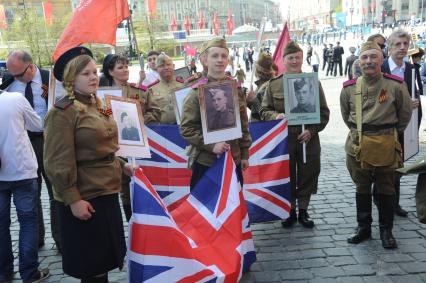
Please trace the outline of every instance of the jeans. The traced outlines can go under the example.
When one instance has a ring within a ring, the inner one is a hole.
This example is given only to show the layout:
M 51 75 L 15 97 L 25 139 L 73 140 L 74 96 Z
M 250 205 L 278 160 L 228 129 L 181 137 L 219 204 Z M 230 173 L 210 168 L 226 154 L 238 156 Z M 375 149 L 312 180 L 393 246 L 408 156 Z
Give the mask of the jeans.
M 13 201 L 15 205 L 20 226 L 19 235 L 19 270 L 21 277 L 24 281 L 30 280 L 38 275 L 38 235 L 37 212 L 37 203 L 38 197 L 37 178 L 29 179 L 17 181 L 0 181 L 0 273 L 0 280 L 5 279 L 13 273 L 13 261 L 14 261 L 10 231 L 11 217 L 10 219 L 11 201 L 13 195 Z

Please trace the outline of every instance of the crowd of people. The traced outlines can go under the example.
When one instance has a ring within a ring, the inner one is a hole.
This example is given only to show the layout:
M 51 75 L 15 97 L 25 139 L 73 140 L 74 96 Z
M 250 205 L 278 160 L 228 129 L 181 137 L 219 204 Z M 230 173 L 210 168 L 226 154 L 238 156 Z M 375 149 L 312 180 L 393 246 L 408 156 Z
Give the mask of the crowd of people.
M 238 65 L 236 86 L 241 133 L 241 138 L 208 144 L 204 142 L 199 95 L 203 86 L 234 80 L 226 71 L 232 56 L 239 58 L 238 49 L 229 48 L 224 38 L 216 38 L 204 43 L 199 50 L 203 72 L 195 72 L 185 80 L 175 77 L 173 59 L 165 54 L 152 50 L 147 55 L 149 71 L 140 70 L 138 83 L 129 83 L 128 58 L 111 53 L 105 57 L 100 78 L 91 50 L 81 46 L 70 49 L 59 57 L 52 72 L 63 85 L 63 95 L 48 111 L 46 71 L 35 65 L 30 54 L 21 50 L 12 52 L 7 59 L 8 73 L 0 86 L 0 120 L 0 255 L 7 255 L 0 260 L 0 282 L 7 282 L 14 277 L 12 246 L 10 232 L 10 202 L 13 195 L 20 225 L 19 250 L 19 271 L 24 282 L 38 282 L 50 276 L 48 269 L 39 269 L 37 249 L 44 245 L 44 224 L 40 206 L 41 185 L 43 178 L 49 193 L 52 233 L 57 249 L 61 253 L 64 272 L 84 282 L 108 282 L 108 271 L 123 267 L 126 248 L 119 194 L 127 222 L 131 217 L 129 181 L 134 169 L 125 157 L 117 157 L 119 129 L 110 112 L 105 109 L 96 93 L 99 86 L 114 86 L 122 89 L 123 96 L 140 101 L 145 123 L 177 124 L 171 94 L 177 87 L 192 86 L 192 90 L 184 100 L 180 128 L 181 135 L 188 143 L 189 167 L 192 171 L 190 190 L 194 187 L 221 154 L 231 149 L 239 182 L 244 183 L 242 172 L 249 167 L 249 149 L 252 142 L 248 126 L 249 122 L 283 119 L 290 113 L 311 113 L 316 111 L 315 107 L 307 102 L 307 96 L 318 93 L 320 123 L 288 126 L 288 144 L 291 192 L 291 210 L 288 218 L 282 221 L 283 228 L 291 228 L 297 221 L 309 230 L 316 225 L 308 213 L 311 198 L 318 190 L 318 180 L 321 169 L 321 148 L 319 134 L 327 125 L 330 113 L 321 83 L 314 86 L 302 78 L 294 81 L 296 105 L 286 114 L 285 107 L 284 75 L 302 74 L 304 55 L 301 47 L 292 40 L 285 46 L 282 59 L 286 70 L 284 74 L 277 75 L 278 69 L 269 53 L 260 53 L 257 61 L 253 61 L 252 50 L 247 47 L 242 55 L 247 71 L 254 70 L 256 78 L 255 85 L 247 89 L 242 87 L 245 77 L 244 70 Z M 412 110 L 418 108 L 421 115 L 422 69 L 405 61 L 411 36 L 399 29 L 386 39 L 380 35 L 371 36 L 360 48 L 358 58 L 352 48 L 343 70 L 344 50 L 340 44 L 324 46 L 322 71 L 327 67 L 327 75 L 348 75 L 349 79 L 342 87 L 340 99 L 342 117 L 349 130 L 345 147 L 347 168 L 356 187 L 355 199 L 358 225 L 355 234 L 348 238 L 349 243 L 356 244 L 371 238 L 372 202 L 378 205 L 380 236 L 384 248 L 398 248 L 392 232 L 394 213 L 405 218 L 408 213 L 399 206 L 400 177 L 394 170 L 402 166 L 403 154 L 403 132 L 411 118 Z M 235 113 L 228 107 L 227 98 L 221 89 L 212 88 L 209 92 L 217 122 L 207 126 L 214 130 L 219 124 L 228 127 Z M 318 52 L 308 47 L 306 62 L 318 71 L 320 63 Z M 415 70 L 415 84 L 411 83 L 411 69 Z M 123 124 L 128 117 L 122 113 Z M 132 135 L 130 127 L 125 136 Z M 384 52 L 386 45 L 389 55 Z

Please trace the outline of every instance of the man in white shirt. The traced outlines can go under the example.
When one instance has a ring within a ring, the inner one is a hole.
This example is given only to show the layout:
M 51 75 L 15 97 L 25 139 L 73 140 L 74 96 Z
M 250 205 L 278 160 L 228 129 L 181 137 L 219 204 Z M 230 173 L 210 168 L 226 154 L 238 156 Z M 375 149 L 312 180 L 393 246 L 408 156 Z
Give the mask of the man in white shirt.
M 3 92 L 0 96 L 0 157 L 1 161 L 0 174 L 0 253 L 1 257 L 0 264 L 0 282 L 8 282 L 14 278 L 14 260 L 10 230 L 11 221 L 10 217 L 11 197 L 13 197 L 20 225 L 19 240 L 19 271 L 23 282 L 39 282 L 50 275 L 48 269 L 39 270 L 38 253 L 38 228 L 37 217 L 38 213 L 37 206 L 38 197 L 37 178 L 37 161 L 36 156 L 26 131 L 42 131 L 42 121 L 25 97 L 16 92 Z
M 146 87 L 151 85 L 155 82 L 160 79 L 160 75 L 157 71 L 156 62 L 157 57 L 161 54 L 158 52 L 153 50 L 149 52 L 148 52 L 147 56 L 148 66 L 150 69 L 150 71 L 146 72 L 143 71 L 145 70 L 141 70 L 141 71 L 140 77 L 143 78 L 145 74 L 145 77 L 142 82 L 138 85 L 142 85 Z
M 31 56 L 28 52 L 21 50 L 11 51 L 8 57 L 7 62 L 8 73 L 4 77 L 3 82 L 0 86 L 0 89 L 10 92 L 18 92 L 25 97 L 43 122 L 48 110 L 47 106 L 49 82 L 49 71 L 39 68 L 34 64 Z M 36 131 L 27 132 L 37 158 L 38 167 L 37 176 L 37 181 L 39 193 L 38 207 L 39 243 L 39 248 L 44 245 L 45 230 L 42 209 L 41 198 L 42 180 L 44 179 L 49 195 L 50 207 L 51 225 L 52 235 L 58 249 L 60 250 L 59 223 L 56 216 L 55 203 L 53 197 L 52 186 L 45 173 L 43 162 L 43 149 L 44 145 L 43 128 Z

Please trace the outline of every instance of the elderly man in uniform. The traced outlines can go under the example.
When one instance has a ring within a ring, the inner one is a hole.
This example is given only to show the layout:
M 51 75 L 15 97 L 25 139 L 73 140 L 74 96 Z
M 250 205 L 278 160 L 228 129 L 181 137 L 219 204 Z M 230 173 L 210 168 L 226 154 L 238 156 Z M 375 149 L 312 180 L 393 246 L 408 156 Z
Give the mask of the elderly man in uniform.
M 293 113 L 314 113 L 315 111 L 315 107 L 312 103 L 312 98 L 313 100 L 312 93 L 313 95 L 312 86 L 306 79 L 302 78 L 303 79 L 296 79 L 294 82 L 294 87 L 295 95 L 297 102 L 297 106 L 293 108 L 290 112 Z
M 172 101 L 172 96 L 171 94 L 174 89 L 179 88 L 184 86 L 183 82 L 174 77 L 174 65 L 172 59 L 168 56 L 162 52 L 157 58 L 156 63 L 156 67 L 160 75 L 160 79 L 148 87 L 148 91 L 156 104 L 160 107 L 161 114 L 160 123 L 171 124 L 176 124 L 176 118 Z
M 349 243 L 357 244 L 371 238 L 372 208 L 372 200 L 371 187 L 373 183 L 377 186 L 380 235 L 383 247 L 391 249 L 398 247 L 396 241 L 392 233 L 395 191 L 394 184 L 395 168 L 399 166 L 401 159 L 400 153 L 401 149 L 397 139 L 397 132 L 402 132 L 409 123 L 411 116 L 411 100 L 404 82 L 398 77 L 381 73 L 381 67 L 383 60 L 383 54 L 381 49 L 375 42 L 367 42 L 362 45 L 360 56 L 360 65 L 363 73 L 360 78 L 345 82 L 340 97 L 341 111 L 343 119 L 350 130 L 346 141 L 345 150 L 347 154 L 347 168 L 356 186 L 356 203 L 358 227 L 355 234 L 348 238 Z
M 242 135 L 239 139 L 211 144 L 205 144 L 203 138 L 199 99 L 198 96 L 199 88 L 194 88 L 194 90 L 188 94 L 183 106 L 183 112 L 181 124 L 181 133 L 184 139 L 190 144 L 189 153 L 189 166 L 193 170 L 190 188 L 193 189 L 196 184 L 215 161 L 218 156 L 231 148 L 234 161 L 237 167 L 237 174 L 241 184 L 243 182 L 242 175 L 242 171 L 249 167 L 249 148 L 251 144 L 251 138 L 248 128 L 248 119 L 246 109 L 246 103 L 244 94 L 241 88 L 238 88 L 238 93 Z M 220 38 L 216 38 L 208 41 L 205 52 L 206 63 L 208 71 L 207 75 L 201 83 L 205 84 L 220 81 L 232 79 L 225 75 L 225 69 L 228 62 L 229 50 L 224 39 Z
M 318 179 L 320 172 L 320 141 L 318 133 L 324 129 L 329 120 L 329 111 L 322 86 L 319 83 L 320 105 L 320 123 L 306 125 L 305 129 L 302 133 L 302 126 L 289 126 L 288 129 L 289 136 L 288 141 L 288 150 L 290 159 L 291 207 L 290 215 L 286 220 L 282 222 L 282 226 L 286 228 L 292 227 L 297 220 L 306 228 L 314 228 L 314 222 L 310 219 L 307 211 L 311 196 L 317 192 L 318 183 Z M 270 80 L 265 92 L 260 113 L 262 120 L 270 120 L 281 119 L 285 117 L 284 108 L 284 98 L 283 75 Z M 303 52 L 297 43 L 290 41 L 284 49 L 284 64 L 287 74 L 295 74 L 302 73 Z M 307 162 L 303 164 L 303 143 L 306 143 L 306 156 Z M 299 209 L 299 215 L 296 214 L 296 205 Z
M 209 92 L 211 96 L 213 109 L 211 115 L 208 120 L 208 126 L 209 130 L 218 130 L 233 127 L 235 124 L 235 117 L 234 110 L 228 107 L 228 99 L 223 89 L 210 89 Z

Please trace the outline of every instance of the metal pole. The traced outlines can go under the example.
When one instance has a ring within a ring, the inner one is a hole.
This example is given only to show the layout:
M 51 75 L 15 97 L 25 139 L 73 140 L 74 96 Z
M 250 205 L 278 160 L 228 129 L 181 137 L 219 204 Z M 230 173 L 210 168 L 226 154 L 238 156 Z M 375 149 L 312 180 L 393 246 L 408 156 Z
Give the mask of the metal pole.
M 423 23 L 424 18 L 423 20 L 424 10 L 424 0 L 422 0 L 421 3 L 421 17 Z

